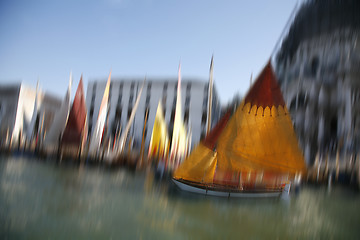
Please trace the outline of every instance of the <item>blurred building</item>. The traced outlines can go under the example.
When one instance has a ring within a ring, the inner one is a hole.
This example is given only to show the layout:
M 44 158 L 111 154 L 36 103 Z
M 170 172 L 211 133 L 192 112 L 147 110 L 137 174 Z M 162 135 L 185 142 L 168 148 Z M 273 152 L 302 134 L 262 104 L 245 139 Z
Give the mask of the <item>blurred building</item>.
M 145 145 L 148 146 L 151 136 L 152 130 L 159 101 L 162 102 L 165 120 L 168 126 L 169 136 L 172 136 L 173 124 L 176 103 L 177 89 L 177 78 L 171 79 L 147 79 L 141 96 L 139 105 L 129 135 L 134 137 L 135 145 L 139 146 L 141 142 L 144 123 L 147 109 L 148 109 L 148 117 L 145 132 Z M 184 79 L 181 83 L 182 117 L 185 124 L 192 134 L 192 145 L 196 144 L 206 133 L 206 129 L 208 117 L 208 92 L 209 90 L 207 81 L 191 80 Z M 125 128 L 136 100 L 137 94 L 144 79 L 112 79 L 110 85 L 108 117 L 106 127 L 106 133 L 113 137 L 117 133 Z M 88 108 L 88 121 L 89 133 L 91 133 L 96 122 L 106 83 L 106 80 L 92 81 L 88 84 L 86 99 L 86 104 Z M 215 86 L 213 90 L 212 117 L 212 125 L 215 124 L 220 116 L 221 108 L 219 99 Z
M 1 144 L 8 143 L 19 143 L 19 138 L 22 142 L 25 136 L 24 135 L 32 117 L 34 106 L 36 91 L 35 89 L 28 87 L 21 83 L 16 84 L 4 85 L 0 86 L 0 132 Z M 38 103 L 37 130 L 41 127 L 44 133 L 48 129 L 52 121 L 55 111 L 61 106 L 61 100 L 40 90 L 38 93 Z
M 313 164 L 317 151 L 321 154 L 328 153 L 333 154 L 338 149 L 342 152 L 358 152 L 360 140 L 360 28 L 360 2 L 356 0 L 346 0 L 342 1 L 332 0 L 306 1 L 300 8 L 276 57 L 276 70 L 283 94 L 293 118 L 294 125 L 304 152 L 308 165 Z

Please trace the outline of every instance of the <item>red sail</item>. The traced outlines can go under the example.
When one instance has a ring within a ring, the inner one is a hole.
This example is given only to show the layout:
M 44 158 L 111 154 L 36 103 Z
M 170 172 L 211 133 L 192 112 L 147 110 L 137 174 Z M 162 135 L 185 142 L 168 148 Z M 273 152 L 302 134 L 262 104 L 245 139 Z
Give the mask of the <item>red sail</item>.
M 283 107 L 286 106 L 282 95 L 281 90 L 278 84 L 270 62 L 270 60 L 268 63 L 260 74 L 256 81 L 249 91 L 245 99 L 245 104 L 249 102 L 251 106 L 255 105 L 258 107 L 262 106 L 264 109 L 267 107 L 271 108 L 273 106 L 278 107 L 279 105 Z
M 85 127 L 86 121 L 86 106 L 84 96 L 82 77 L 82 75 L 75 95 L 72 107 L 69 114 L 68 120 L 63 136 L 62 140 L 62 144 L 66 145 L 70 145 L 75 147 L 79 147 L 82 142 L 82 139 L 86 139 L 86 131 Z

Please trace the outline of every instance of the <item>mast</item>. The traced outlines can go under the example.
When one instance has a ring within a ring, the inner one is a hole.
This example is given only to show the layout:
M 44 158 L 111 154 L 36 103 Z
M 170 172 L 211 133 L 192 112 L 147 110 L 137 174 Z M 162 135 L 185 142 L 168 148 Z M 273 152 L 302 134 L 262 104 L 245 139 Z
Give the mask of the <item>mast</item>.
M 211 126 L 211 118 L 212 104 L 212 100 L 213 82 L 213 55 L 211 59 L 209 78 L 209 89 L 208 106 L 208 124 L 207 128 L 206 135 L 210 132 Z
M 141 147 L 140 152 L 141 156 L 140 157 L 141 161 L 140 159 L 140 167 L 142 166 L 143 162 L 144 153 L 145 147 L 144 148 L 145 138 L 145 131 L 147 122 L 148 114 L 148 109 L 147 109 L 145 114 L 145 118 L 144 123 L 142 135 Z

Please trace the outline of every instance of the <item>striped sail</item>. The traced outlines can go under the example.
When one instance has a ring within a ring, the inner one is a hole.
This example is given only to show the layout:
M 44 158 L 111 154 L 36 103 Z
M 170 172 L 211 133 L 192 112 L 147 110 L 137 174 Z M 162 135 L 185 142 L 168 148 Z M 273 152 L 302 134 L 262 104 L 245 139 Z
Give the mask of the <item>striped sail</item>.
M 111 70 L 106 84 L 106 85 L 101 103 L 98 116 L 96 123 L 92 132 L 92 134 L 89 147 L 89 154 L 91 155 L 95 155 L 98 150 L 99 150 L 101 142 L 101 140 L 104 128 L 107 115 L 108 107 L 108 102 L 110 86 L 111 76 Z
M 72 76 L 70 72 L 70 77 L 68 90 L 59 110 L 55 114 L 54 119 L 50 128 L 45 137 L 45 139 L 44 143 L 45 147 L 54 147 L 58 146 L 60 140 L 66 125 L 68 118 L 70 106 L 70 100 L 71 88 Z

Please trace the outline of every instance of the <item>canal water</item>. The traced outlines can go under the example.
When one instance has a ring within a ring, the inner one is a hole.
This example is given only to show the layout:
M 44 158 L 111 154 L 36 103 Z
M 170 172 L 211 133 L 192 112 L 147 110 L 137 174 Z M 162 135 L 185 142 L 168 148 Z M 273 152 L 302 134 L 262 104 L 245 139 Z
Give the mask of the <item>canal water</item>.
M 57 164 L 52 161 L 44 161 L 21 157 L 0 157 L 0 239 L 174 239 L 321 239 L 360 239 L 360 194 L 355 190 L 345 187 L 333 186 L 330 191 L 327 187 L 303 187 L 298 195 L 292 195 L 286 199 L 228 199 L 196 195 L 179 191 L 175 186 L 167 181 L 157 181 L 150 172 L 132 172 L 125 169 L 112 170 L 97 166 L 77 166 L 66 164 Z

